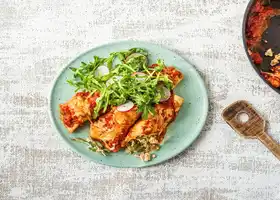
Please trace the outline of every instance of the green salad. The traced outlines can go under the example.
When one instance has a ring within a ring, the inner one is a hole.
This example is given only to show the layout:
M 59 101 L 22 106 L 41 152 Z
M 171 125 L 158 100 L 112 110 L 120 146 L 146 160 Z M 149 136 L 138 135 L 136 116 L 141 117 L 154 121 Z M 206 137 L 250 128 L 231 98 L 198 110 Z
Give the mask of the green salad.
M 162 98 L 164 98 L 165 93 L 163 88 L 167 88 L 169 91 L 172 87 L 172 81 L 167 76 L 162 74 L 161 72 L 165 66 L 163 60 L 157 60 L 156 64 L 149 68 L 148 52 L 141 48 L 133 48 L 126 51 L 115 52 L 111 53 L 107 58 L 102 58 L 95 55 L 93 61 L 88 63 L 82 62 L 80 68 L 71 68 L 74 74 L 73 78 L 67 81 L 70 85 L 75 87 L 77 91 L 83 91 L 92 93 L 99 92 L 100 96 L 96 101 L 92 118 L 94 119 L 98 117 L 100 113 L 105 113 L 110 106 L 118 106 L 124 104 L 129 101 L 133 102 L 137 107 L 139 112 L 141 112 L 143 118 L 147 118 L 148 114 L 150 113 L 154 114 L 154 106 L 152 105 L 159 103 Z

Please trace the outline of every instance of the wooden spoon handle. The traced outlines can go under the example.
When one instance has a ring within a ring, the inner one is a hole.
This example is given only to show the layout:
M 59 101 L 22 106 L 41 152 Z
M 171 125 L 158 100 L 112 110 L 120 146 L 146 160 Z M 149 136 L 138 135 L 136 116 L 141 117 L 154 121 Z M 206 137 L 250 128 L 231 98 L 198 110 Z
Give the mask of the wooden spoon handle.
M 258 136 L 258 139 L 273 153 L 280 161 L 280 145 L 269 135 L 265 132 L 264 132 Z

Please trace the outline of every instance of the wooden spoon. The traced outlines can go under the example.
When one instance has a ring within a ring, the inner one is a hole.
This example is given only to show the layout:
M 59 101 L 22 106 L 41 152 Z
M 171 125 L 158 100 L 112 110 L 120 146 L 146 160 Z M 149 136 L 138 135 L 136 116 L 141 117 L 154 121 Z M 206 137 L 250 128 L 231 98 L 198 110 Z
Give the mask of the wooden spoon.
M 245 138 L 256 139 L 260 140 L 280 161 L 280 145 L 270 136 L 265 132 L 265 121 L 251 106 L 248 102 L 244 101 L 238 101 L 225 108 L 222 114 L 223 119 L 239 134 Z M 247 120 L 246 118 L 247 115 Z

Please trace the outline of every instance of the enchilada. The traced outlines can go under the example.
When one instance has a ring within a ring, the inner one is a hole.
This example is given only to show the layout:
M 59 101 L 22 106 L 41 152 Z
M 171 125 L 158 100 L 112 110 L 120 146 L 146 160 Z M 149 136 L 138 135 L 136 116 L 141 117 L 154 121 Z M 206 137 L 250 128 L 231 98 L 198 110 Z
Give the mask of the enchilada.
M 59 105 L 60 111 L 60 118 L 67 130 L 71 133 L 73 133 L 78 127 L 83 125 L 85 121 L 86 121 L 91 117 L 93 109 L 94 108 L 96 104 L 96 100 L 99 96 L 99 93 L 97 92 L 93 94 L 91 94 L 88 92 L 77 92 L 68 102 Z
M 122 112 L 117 109 L 117 107 L 113 107 L 109 112 L 99 117 L 99 119 L 91 124 L 90 129 L 90 136 L 93 140 L 97 140 L 103 143 L 106 148 L 113 152 L 118 152 L 121 147 L 121 143 L 126 136 L 128 132 L 130 127 L 134 125 L 141 115 L 142 114 L 137 112 L 137 108 L 135 105 L 132 109 L 126 112 Z
M 176 95 L 172 95 L 168 101 L 155 105 L 156 115 L 149 115 L 148 119 L 141 119 L 131 128 L 126 137 L 122 143 L 122 147 L 126 148 L 129 153 L 142 152 L 149 152 L 158 149 L 159 145 L 162 141 L 165 135 L 168 125 L 173 121 L 174 121 L 184 101 L 184 99 Z

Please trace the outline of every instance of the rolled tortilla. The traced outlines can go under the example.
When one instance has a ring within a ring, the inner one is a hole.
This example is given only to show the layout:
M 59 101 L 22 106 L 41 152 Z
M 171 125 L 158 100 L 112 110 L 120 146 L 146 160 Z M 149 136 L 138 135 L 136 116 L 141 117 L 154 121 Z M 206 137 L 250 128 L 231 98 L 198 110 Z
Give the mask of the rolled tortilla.
M 75 131 L 78 127 L 83 125 L 85 121 L 92 117 L 91 116 L 94 108 L 96 104 L 96 100 L 99 96 L 99 93 L 95 93 L 91 95 L 89 92 L 77 92 L 68 102 L 59 105 L 60 113 L 60 118 L 67 130 L 71 133 Z
M 168 76 L 168 77 L 173 83 L 173 88 L 175 88 L 184 78 L 183 74 L 181 73 L 183 72 L 181 72 L 174 67 L 172 66 L 168 67 L 165 67 L 162 71 L 161 73 Z
M 117 110 L 117 107 L 113 107 L 110 111 L 103 115 L 99 117 L 97 121 L 91 123 L 90 130 L 90 137 L 95 140 L 97 140 L 103 143 L 106 148 L 113 152 L 118 152 L 121 147 L 121 143 L 126 136 L 131 126 L 133 126 L 135 123 L 139 118 L 141 114 L 137 112 L 137 107 L 135 106 L 130 110 L 126 112 L 121 112 Z

